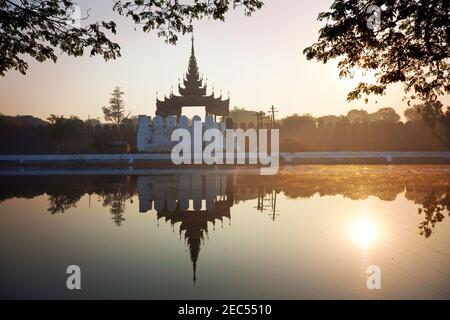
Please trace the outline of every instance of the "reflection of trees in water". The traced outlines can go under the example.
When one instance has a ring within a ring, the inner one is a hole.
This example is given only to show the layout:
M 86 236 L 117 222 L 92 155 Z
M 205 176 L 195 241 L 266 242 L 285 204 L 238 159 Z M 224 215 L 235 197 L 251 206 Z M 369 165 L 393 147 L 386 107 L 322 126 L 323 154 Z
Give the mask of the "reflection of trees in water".
M 273 213 L 276 209 L 271 207 L 270 194 L 282 192 L 289 198 L 308 198 L 315 195 L 324 196 L 342 195 L 353 200 L 361 200 L 373 196 L 385 201 L 394 201 L 399 194 L 404 192 L 406 198 L 420 207 L 419 213 L 423 219 L 418 226 L 423 236 L 430 237 L 435 226 L 444 220 L 450 209 L 450 175 L 446 166 L 311 166 L 303 166 L 290 171 L 282 170 L 278 176 L 256 176 L 240 175 L 228 180 L 227 185 L 234 184 L 233 202 L 237 203 L 248 200 L 260 199 L 257 209 L 265 208 Z M 0 186 L 0 199 L 4 200 L 16 197 L 31 198 L 47 193 L 49 197 L 49 213 L 62 213 L 74 207 L 84 194 L 98 194 L 104 207 L 109 207 L 114 223 L 119 226 L 124 223 L 125 202 L 137 193 L 136 179 L 124 176 L 60 176 L 38 177 L 26 176 L 14 177 L 3 177 Z M 156 199 L 161 188 L 160 176 L 152 176 L 151 179 L 155 181 Z
M 450 193 L 446 192 L 444 193 L 434 190 L 427 196 L 426 196 L 423 203 L 423 207 L 418 209 L 419 214 L 423 214 L 425 220 L 419 224 L 420 234 L 425 236 L 427 238 L 431 235 L 436 223 L 441 221 L 445 218 L 445 214 L 450 215 Z M 445 191 L 449 191 L 448 189 Z
M 84 194 L 85 193 L 75 192 L 71 192 L 73 193 L 57 194 L 49 195 L 48 199 L 49 201 L 49 207 L 47 210 L 52 214 L 59 213 L 63 213 L 67 210 L 71 208 L 76 207 L 77 202 L 79 201 Z
M 91 195 L 95 194 L 100 196 L 103 206 L 110 207 L 110 211 L 113 216 L 113 220 L 117 225 L 121 225 L 124 220 L 123 214 L 125 209 L 125 201 L 131 198 L 136 192 L 136 183 L 132 177 L 126 176 L 4 176 L 0 185 L 0 201 L 16 197 L 29 198 L 33 198 L 44 194 L 48 195 L 49 206 L 48 211 L 53 214 L 58 213 L 63 213 L 72 208 L 76 207 L 79 200 L 86 194 Z
M 109 207 L 112 218 L 116 226 L 121 226 L 124 221 L 126 220 L 123 215 L 125 208 L 125 203 L 129 198 L 132 204 L 132 199 L 133 194 L 127 192 L 120 191 L 116 192 L 110 193 L 105 193 L 100 196 L 103 198 L 103 207 Z
M 110 208 L 110 212 L 112 216 L 112 219 L 117 226 L 121 226 L 125 219 L 123 215 L 125 211 L 126 206 L 125 205 L 126 201 L 130 199 L 131 204 L 132 201 L 133 194 L 126 191 L 118 190 L 120 191 L 108 192 L 102 191 L 99 195 L 102 200 L 102 206 Z M 63 213 L 67 210 L 75 207 L 85 193 L 83 192 L 70 192 L 72 193 L 57 194 L 49 195 L 49 206 L 48 211 L 52 214 L 59 213 Z
M 125 219 L 123 215 L 126 207 L 125 205 L 126 201 L 130 199 L 131 204 L 134 193 L 122 190 L 115 190 L 113 191 L 102 191 L 98 193 L 104 207 L 109 207 L 112 219 L 117 226 L 121 226 Z M 70 192 L 49 195 L 49 206 L 48 211 L 52 214 L 59 213 L 63 213 L 67 210 L 76 206 L 85 193 L 82 191 L 71 190 Z
M 404 192 L 407 199 L 421 206 L 419 213 L 423 214 L 424 220 L 419 223 L 420 234 L 429 237 L 435 225 L 443 220 L 446 214 L 450 215 L 450 175 L 446 166 L 391 166 L 306 166 L 296 171 L 286 171 L 276 176 L 255 176 L 250 179 L 244 176 L 238 177 L 235 198 L 236 202 L 258 198 L 257 210 L 265 206 L 263 199 L 269 195 L 274 190 L 283 192 L 290 199 L 303 198 L 309 198 L 315 195 L 324 196 L 331 196 L 340 195 L 353 200 L 361 200 L 366 199 L 370 196 L 374 196 L 384 201 L 394 201 L 398 195 Z

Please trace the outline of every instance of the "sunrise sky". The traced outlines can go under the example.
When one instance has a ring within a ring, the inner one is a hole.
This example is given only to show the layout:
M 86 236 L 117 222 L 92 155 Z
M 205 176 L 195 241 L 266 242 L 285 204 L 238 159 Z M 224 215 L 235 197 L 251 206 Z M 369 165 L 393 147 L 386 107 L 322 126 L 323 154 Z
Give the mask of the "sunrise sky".
M 209 92 L 213 86 L 217 96 L 222 88 L 224 97 L 230 90 L 231 106 L 240 106 L 248 109 L 266 111 L 272 104 L 280 111 L 278 116 L 309 113 L 315 116 L 330 114 L 344 114 L 352 108 L 363 108 L 371 112 L 383 107 L 394 107 L 401 116 L 407 105 L 402 101 L 403 91 L 401 84 L 390 88 L 386 96 L 372 98 L 368 105 L 362 101 L 346 103 L 346 95 L 360 79 L 339 80 L 336 61 L 326 64 L 306 60 L 302 53 L 303 49 L 317 40 L 318 31 L 322 24 L 316 20 L 318 13 L 327 10 L 332 1 L 296 0 L 266 0 L 263 9 L 248 17 L 244 16 L 242 10 L 231 11 L 226 17 L 225 23 L 208 20 L 199 21 L 195 26 L 195 37 L 196 55 L 200 70 L 208 80 Z M 60 55 L 58 62 L 38 63 L 30 60 L 29 70 L 25 76 L 15 71 L 9 71 L 6 77 L 0 78 L 0 112 L 10 115 L 29 114 L 46 119 L 49 114 L 76 115 L 83 119 L 102 117 L 101 107 L 107 104 L 110 94 L 115 86 L 120 86 L 125 92 L 126 109 L 134 115 L 143 114 L 154 115 L 156 91 L 161 97 L 170 93 L 172 84 L 176 89 L 178 81 L 186 71 L 190 50 L 190 35 L 182 36 L 176 46 L 166 44 L 163 39 L 157 37 L 156 32 L 144 33 L 129 20 L 111 11 L 113 1 L 77 1 L 83 13 L 90 8 L 91 19 L 115 20 L 118 25 L 118 35 L 112 38 L 121 44 L 122 57 L 117 60 L 106 62 L 100 57 L 88 57 L 77 58 Z M 440 98 L 444 105 L 450 105 L 449 95 Z

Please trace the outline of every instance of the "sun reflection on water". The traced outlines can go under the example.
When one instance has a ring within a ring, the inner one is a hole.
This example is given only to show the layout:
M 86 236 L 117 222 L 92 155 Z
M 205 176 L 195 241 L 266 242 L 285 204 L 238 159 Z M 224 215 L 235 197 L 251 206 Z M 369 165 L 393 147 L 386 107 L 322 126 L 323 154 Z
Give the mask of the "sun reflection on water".
M 379 229 L 377 224 L 371 219 L 366 215 L 362 217 L 360 217 L 353 221 L 349 225 L 349 233 L 353 241 L 357 244 L 363 247 L 369 247 L 375 244 L 375 243 L 379 237 Z

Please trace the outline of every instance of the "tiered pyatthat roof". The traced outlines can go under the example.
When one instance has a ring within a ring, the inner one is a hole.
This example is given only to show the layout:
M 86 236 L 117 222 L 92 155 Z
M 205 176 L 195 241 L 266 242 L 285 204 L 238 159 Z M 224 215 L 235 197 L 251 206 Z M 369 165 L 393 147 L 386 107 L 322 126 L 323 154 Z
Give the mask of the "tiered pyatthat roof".
M 188 71 L 185 78 L 183 80 L 184 88 L 179 84 L 178 86 L 179 92 L 181 96 L 205 96 L 207 89 L 206 85 L 207 84 L 203 85 L 203 78 L 200 77 L 194 49 L 193 39 L 192 37 L 192 42 L 191 55 L 189 61 Z
M 174 95 L 172 92 L 169 97 L 165 97 L 163 101 L 156 99 L 156 114 L 165 117 L 171 115 L 181 116 L 182 111 L 182 107 L 204 106 L 206 110 L 206 114 L 225 116 L 229 115 L 229 98 L 225 100 L 222 100 L 222 96 L 215 98 L 213 92 L 211 95 L 207 95 L 207 88 L 206 84 L 203 84 L 203 79 L 200 75 L 195 55 L 194 42 L 194 38 L 192 37 L 191 57 L 190 55 L 188 70 L 183 80 L 184 88 L 179 83 L 178 87 L 179 95 Z

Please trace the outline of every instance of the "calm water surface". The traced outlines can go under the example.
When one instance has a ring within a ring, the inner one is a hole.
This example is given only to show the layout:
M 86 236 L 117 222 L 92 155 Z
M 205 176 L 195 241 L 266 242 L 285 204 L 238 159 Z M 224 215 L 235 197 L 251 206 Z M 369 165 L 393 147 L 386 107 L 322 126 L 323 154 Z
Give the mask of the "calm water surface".
M 277 299 L 281 298 L 294 299 L 385 299 L 401 298 L 450 299 L 450 166 L 302 166 L 283 168 L 277 176 L 253 176 L 241 171 L 231 175 L 209 174 L 126 176 L 121 175 L 101 176 L 74 175 L 68 176 L 2 176 L 0 190 L 0 298 L 35 298 L 216 299 Z M 82 290 L 69 291 L 66 287 L 66 267 L 73 264 L 81 267 Z M 381 290 L 368 290 L 366 270 L 372 264 L 381 268 Z

